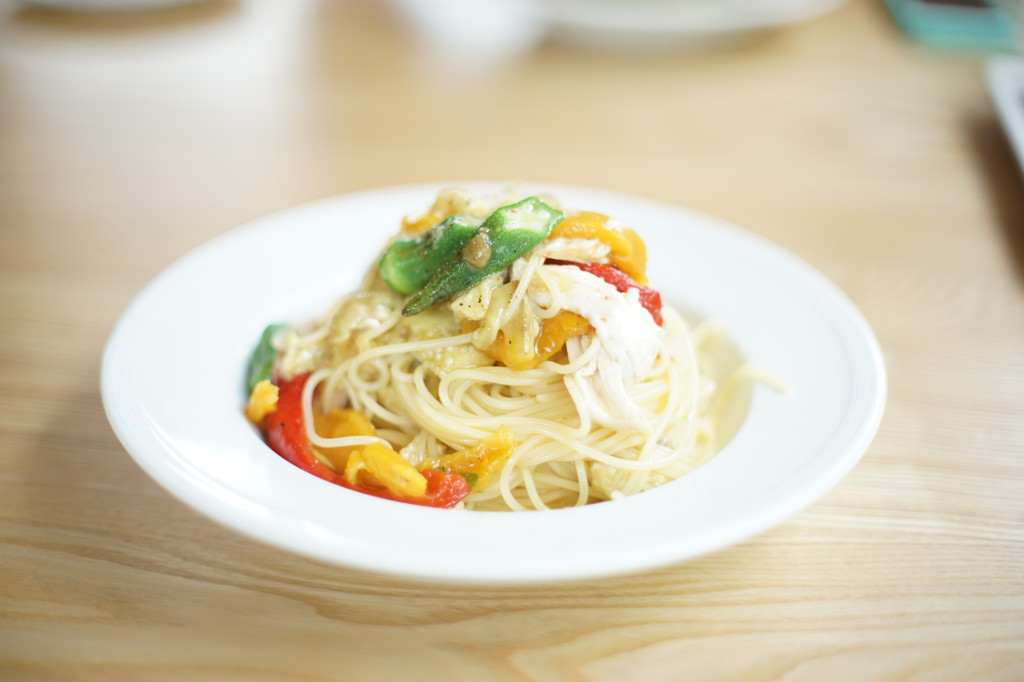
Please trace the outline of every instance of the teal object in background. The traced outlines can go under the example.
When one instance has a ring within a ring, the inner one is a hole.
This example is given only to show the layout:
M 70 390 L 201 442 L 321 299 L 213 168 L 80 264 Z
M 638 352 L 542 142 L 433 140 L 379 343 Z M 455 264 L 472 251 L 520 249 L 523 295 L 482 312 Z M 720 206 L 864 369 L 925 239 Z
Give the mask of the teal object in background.
M 1018 30 L 1009 12 L 999 3 L 994 0 L 886 0 L 887 5 L 898 25 L 915 40 L 930 45 L 960 49 L 1000 51 L 1017 50 L 1019 43 Z

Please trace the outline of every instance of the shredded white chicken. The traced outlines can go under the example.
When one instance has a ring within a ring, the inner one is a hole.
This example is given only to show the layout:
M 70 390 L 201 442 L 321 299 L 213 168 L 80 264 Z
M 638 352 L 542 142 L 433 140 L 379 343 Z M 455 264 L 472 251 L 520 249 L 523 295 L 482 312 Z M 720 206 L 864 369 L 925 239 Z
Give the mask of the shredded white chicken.
M 559 296 L 559 308 L 582 315 L 593 325 L 600 348 L 593 360 L 576 373 L 565 378 L 577 400 L 577 407 L 581 414 L 587 413 L 594 422 L 619 430 L 634 429 L 649 433 L 651 416 L 642 413 L 631 394 L 633 385 L 650 370 L 663 341 L 664 332 L 641 304 L 636 289 L 621 293 L 612 285 L 601 278 L 574 267 L 545 265 L 545 280 L 554 284 L 555 289 L 539 288 L 531 295 L 541 305 L 551 305 L 551 295 Z M 571 337 L 565 344 L 570 362 L 580 357 L 596 339 L 593 335 Z

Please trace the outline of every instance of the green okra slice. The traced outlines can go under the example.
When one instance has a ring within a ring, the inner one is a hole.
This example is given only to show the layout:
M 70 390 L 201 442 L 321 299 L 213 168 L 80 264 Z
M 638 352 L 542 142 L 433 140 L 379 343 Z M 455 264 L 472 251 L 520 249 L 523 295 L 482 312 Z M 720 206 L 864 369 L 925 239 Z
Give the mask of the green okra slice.
M 446 261 L 461 251 L 465 245 L 477 232 L 483 220 L 469 215 L 455 215 L 447 218 L 437 226 L 413 239 L 393 241 L 386 249 L 379 262 L 381 276 L 391 289 L 402 294 L 411 294 L 422 288 Z
M 463 249 L 449 257 L 425 285 L 416 292 L 403 309 L 403 315 L 411 316 L 472 287 L 486 277 L 505 268 L 545 239 L 565 214 L 549 206 L 536 197 L 529 197 L 514 204 L 499 208 L 486 219 L 471 240 L 467 241 Z
M 272 378 L 273 366 L 277 356 L 277 351 L 272 344 L 275 335 L 287 325 L 281 324 L 270 324 L 264 330 L 259 341 L 251 354 L 247 368 L 246 377 L 246 384 L 249 394 L 257 384 L 263 380 Z

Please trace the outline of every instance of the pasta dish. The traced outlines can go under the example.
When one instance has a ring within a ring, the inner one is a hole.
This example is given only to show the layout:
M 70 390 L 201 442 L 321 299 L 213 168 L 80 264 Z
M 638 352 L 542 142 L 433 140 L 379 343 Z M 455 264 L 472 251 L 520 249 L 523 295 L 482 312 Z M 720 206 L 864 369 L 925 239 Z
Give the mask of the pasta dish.
M 315 324 L 268 326 L 249 360 L 246 413 L 275 452 L 296 466 L 340 486 L 384 498 L 421 505 L 476 510 L 544 510 L 612 500 L 650 489 L 686 475 L 711 457 L 719 446 L 718 411 L 729 390 L 705 371 L 707 348 L 717 336 L 713 325 L 692 326 L 647 283 L 645 245 L 636 232 L 611 216 L 561 207 L 553 197 L 478 196 L 464 190 L 447 190 L 422 214 L 406 217 L 356 291 L 343 296 Z

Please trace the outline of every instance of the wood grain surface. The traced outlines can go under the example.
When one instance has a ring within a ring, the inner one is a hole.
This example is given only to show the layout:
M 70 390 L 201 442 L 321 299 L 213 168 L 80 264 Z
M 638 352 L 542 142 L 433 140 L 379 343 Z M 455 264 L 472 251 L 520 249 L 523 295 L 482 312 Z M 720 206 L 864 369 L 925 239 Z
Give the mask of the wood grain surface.
M 931 51 L 906 41 L 875 0 L 854 0 L 834 13 L 713 50 L 624 55 L 548 41 L 512 59 L 476 59 L 418 38 L 385 5 L 368 2 L 239 0 L 138 14 L 81 14 L 4 6 L 0 11 L 0 649 L 0 680 L 27 680 L 556 680 L 819 681 L 1024 680 L 1024 182 L 987 97 L 980 53 Z M 356 189 L 412 182 L 480 178 L 526 179 L 602 187 L 668 200 L 740 224 L 805 258 L 843 288 L 864 312 L 882 344 L 890 380 L 889 405 L 877 438 L 855 470 L 817 503 L 774 530 L 707 557 L 639 575 L 530 588 L 438 586 L 364 574 L 296 557 L 239 536 L 190 510 L 143 473 L 117 442 L 104 417 L 98 386 L 101 350 L 117 317 L 142 286 L 189 249 L 247 220 L 304 201 Z

